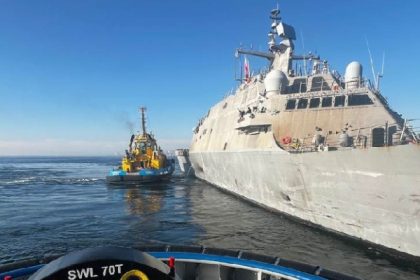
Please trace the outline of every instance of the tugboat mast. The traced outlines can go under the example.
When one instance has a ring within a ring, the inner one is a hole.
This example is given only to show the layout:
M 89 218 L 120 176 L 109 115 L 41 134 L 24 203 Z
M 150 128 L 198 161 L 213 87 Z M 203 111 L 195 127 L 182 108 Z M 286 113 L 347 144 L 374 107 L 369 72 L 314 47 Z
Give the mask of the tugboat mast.
M 141 116 L 142 130 L 142 135 L 145 136 L 146 136 L 146 124 L 145 115 L 146 107 L 140 107 Z

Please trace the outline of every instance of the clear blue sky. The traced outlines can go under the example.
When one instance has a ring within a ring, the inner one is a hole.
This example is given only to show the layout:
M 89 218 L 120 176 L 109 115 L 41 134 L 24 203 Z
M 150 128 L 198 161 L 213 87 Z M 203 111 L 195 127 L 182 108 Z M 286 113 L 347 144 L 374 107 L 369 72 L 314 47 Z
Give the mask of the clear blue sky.
M 200 117 L 236 85 L 234 81 L 234 49 L 241 44 L 265 51 L 270 22 L 268 14 L 278 1 L 245 0 L 225 1 L 140 1 L 76 0 L 68 1 L 46 0 L 2 0 L 0 12 L 0 155 L 110 155 L 123 152 L 130 135 L 129 122 L 134 122 L 138 128 L 138 106 L 148 106 L 149 127 L 156 135 L 165 149 L 188 146 L 193 128 Z M 371 76 L 365 37 L 369 40 L 376 67 L 380 68 L 383 50 L 386 54 L 385 77 L 382 82 L 382 91 L 396 110 L 408 117 L 420 117 L 420 101 L 418 52 L 420 48 L 420 25 L 419 21 L 420 1 L 365 0 L 345 1 L 279 0 L 284 22 L 294 25 L 299 37 L 303 33 L 305 50 L 316 52 L 329 61 L 333 68 L 342 73 L 349 61 L 356 60 L 363 62 L 365 76 Z M 303 51 L 300 37 L 296 43 L 297 53 Z M 251 57 L 251 68 L 258 62 Z

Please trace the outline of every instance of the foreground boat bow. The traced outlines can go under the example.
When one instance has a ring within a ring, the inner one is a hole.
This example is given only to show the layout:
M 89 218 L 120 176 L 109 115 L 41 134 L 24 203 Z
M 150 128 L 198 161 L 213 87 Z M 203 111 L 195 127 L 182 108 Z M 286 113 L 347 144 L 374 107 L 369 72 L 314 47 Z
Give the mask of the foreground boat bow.
M 10 278 L 14 279 L 30 277 L 31 280 L 65 279 L 71 280 L 83 279 L 160 280 L 226 280 L 230 279 L 253 280 L 280 279 L 299 280 L 357 280 L 358 278 L 339 273 L 316 266 L 287 260 L 280 258 L 254 254 L 245 252 L 201 247 L 173 246 L 149 246 L 136 249 L 114 247 L 107 247 L 88 249 L 76 252 L 60 257 L 53 257 L 48 259 L 27 261 L 8 264 L 0 266 L 0 279 Z

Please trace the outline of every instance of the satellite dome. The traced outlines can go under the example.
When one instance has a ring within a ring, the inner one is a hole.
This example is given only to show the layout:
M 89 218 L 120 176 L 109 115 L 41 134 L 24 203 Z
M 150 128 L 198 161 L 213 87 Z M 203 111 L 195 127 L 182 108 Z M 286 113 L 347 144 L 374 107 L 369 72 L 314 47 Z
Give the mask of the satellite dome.
M 362 73 L 363 69 L 362 65 L 358 62 L 357 61 L 353 61 L 347 65 L 345 72 L 345 79 L 346 87 L 347 89 L 351 89 L 358 88 L 362 79 Z

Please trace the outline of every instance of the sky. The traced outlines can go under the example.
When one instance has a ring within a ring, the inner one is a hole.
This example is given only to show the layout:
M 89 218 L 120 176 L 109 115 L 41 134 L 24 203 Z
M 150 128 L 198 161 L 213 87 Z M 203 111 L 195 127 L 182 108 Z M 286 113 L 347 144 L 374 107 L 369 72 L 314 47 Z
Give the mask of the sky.
M 332 68 L 343 74 L 347 64 L 355 59 L 364 65 L 364 75 L 371 78 L 369 59 L 366 43 L 368 39 L 376 70 L 381 68 L 383 52 L 386 56 L 384 77 L 381 83 L 382 94 L 388 99 L 392 108 L 409 118 L 420 117 L 419 64 L 417 54 L 420 49 L 420 25 L 417 14 L 420 9 L 420 1 L 366 0 L 343 1 L 283 0 L 279 1 L 257 0 L 208 1 L 76 0 L 69 1 L 51 0 L 0 0 L 0 156 L 21 155 L 121 155 L 127 146 L 131 133 L 140 130 L 138 107 L 147 106 L 148 130 L 153 132 L 164 150 L 188 147 L 192 136 L 192 129 L 208 109 L 236 87 L 234 51 L 240 46 L 267 51 L 267 34 L 270 26 L 269 11 L 279 3 L 283 21 L 294 26 L 297 34 L 296 53 L 313 52 L 328 60 Z M 249 57 L 251 68 L 262 65 L 261 59 Z

